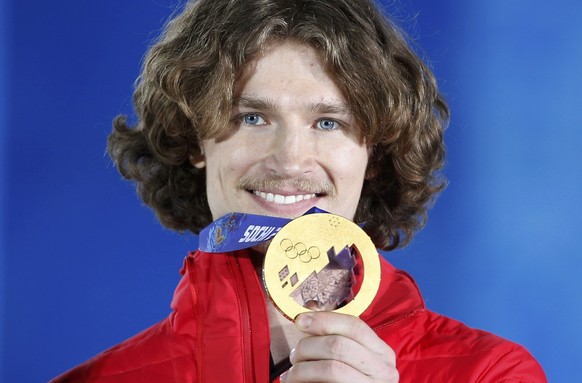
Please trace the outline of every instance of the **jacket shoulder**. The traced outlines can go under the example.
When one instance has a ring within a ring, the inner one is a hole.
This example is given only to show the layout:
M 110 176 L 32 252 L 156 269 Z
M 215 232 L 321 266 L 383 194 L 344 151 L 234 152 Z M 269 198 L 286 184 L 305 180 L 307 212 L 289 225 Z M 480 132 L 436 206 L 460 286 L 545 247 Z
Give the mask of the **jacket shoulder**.
M 428 310 L 422 310 L 413 316 L 385 329 L 384 334 L 380 334 L 395 351 L 402 382 L 411 381 L 425 381 L 429 375 L 431 381 L 503 382 L 522 382 L 539 383 L 548 382 L 540 365 L 524 347 L 488 332 L 471 328 L 460 322 Z
M 128 382 L 141 382 L 182 381 L 190 374 L 194 374 L 194 352 L 191 341 L 186 337 L 173 331 L 170 324 L 171 316 L 119 344 L 99 354 L 59 376 L 53 379 L 50 383 L 80 382 L 103 383 Z

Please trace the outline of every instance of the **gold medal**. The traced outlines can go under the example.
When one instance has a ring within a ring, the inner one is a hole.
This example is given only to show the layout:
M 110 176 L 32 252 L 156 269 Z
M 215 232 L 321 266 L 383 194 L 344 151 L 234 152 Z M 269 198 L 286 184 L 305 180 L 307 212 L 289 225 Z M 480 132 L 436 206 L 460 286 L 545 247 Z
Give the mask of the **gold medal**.
M 292 320 L 299 314 L 304 312 L 325 310 L 358 316 L 369 306 L 376 294 L 380 283 L 380 262 L 378 252 L 368 235 L 357 225 L 349 220 L 337 215 L 325 213 L 313 213 L 296 218 L 282 228 L 272 240 L 265 256 L 263 271 L 263 280 L 268 294 L 278 309 L 288 318 Z

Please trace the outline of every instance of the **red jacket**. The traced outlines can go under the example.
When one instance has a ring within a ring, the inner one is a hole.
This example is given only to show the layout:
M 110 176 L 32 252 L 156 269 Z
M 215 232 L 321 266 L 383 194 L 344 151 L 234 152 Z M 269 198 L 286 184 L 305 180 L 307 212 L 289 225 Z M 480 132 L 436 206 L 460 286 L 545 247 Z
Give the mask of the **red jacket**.
M 182 279 L 177 288 L 172 303 L 173 312 L 164 320 L 56 378 L 51 382 L 91 382 L 108 383 L 129 382 L 152 383 L 177 382 L 269 382 L 269 329 L 265 298 L 253 265 L 246 250 L 225 254 L 193 253 L 186 258 Z M 469 328 L 459 322 L 427 310 L 415 282 L 405 273 L 382 261 L 382 277 L 380 289 L 371 307 L 360 316 L 371 328 L 395 350 L 401 382 L 547 382 L 542 369 L 529 353 L 522 347 L 489 333 Z

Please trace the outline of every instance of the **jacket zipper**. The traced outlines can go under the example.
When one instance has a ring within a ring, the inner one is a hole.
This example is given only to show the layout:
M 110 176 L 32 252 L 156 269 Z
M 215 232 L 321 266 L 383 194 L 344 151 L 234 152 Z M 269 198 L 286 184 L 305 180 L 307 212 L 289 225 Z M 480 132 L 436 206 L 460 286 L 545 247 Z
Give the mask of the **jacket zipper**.
M 404 320 L 414 316 L 420 312 L 424 310 L 424 308 L 420 307 L 406 314 L 399 316 L 387 321 L 373 327 L 372 328 L 373 332 L 377 332 L 382 329 L 390 326 L 402 320 Z
M 242 290 L 242 294 L 239 294 L 241 301 L 241 313 L 242 319 L 244 370 L 245 382 L 251 383 L 255 383 L 255 375 L 252 351 L 253 353 L 252 344 L 252 331 L 250 311 L 248 294 L 247 291 L 242 274 L 243 272 L 240 265 L 238 257 L 228 257 L 235 265 L 236 270 L 232 270 L 236 280 L 236 286 Z
M 197 338 L 196 355 L 196 364 L 197 380 L 201 382 L 205 382 L 204 375 L 205 375 L 204 366 L 200 361 L 204 360 L 203 350 L 204 350 L 202 326 L 196 326 L 197 331 L 196 340 Z M 194 260 L 193 256 L 186 259 L 186 273 L 188 274 L 190 291 L 191 291 L 192 297 L 199 297 L 198 284 L 193 274 L 195 273 Z M 199 304 L 194 301 L 193 300 L 192 305 L 195 311 L 196 323 L 203 323 L 203 317 L 199 308 Z

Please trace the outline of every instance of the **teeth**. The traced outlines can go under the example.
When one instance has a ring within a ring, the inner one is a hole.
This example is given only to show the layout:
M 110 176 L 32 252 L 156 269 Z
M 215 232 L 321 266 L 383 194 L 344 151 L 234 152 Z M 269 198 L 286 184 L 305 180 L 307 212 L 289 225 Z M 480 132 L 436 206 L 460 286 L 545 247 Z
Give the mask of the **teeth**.
M 296 195 L 285 196 L 277 194 L 260 192 L 258 191 L 252 191 L 255 195 L 259 196 L 269 202 L 273 202 L 279 204 L 291 204 L 312 198 L 316 197 L 316 194 Z

